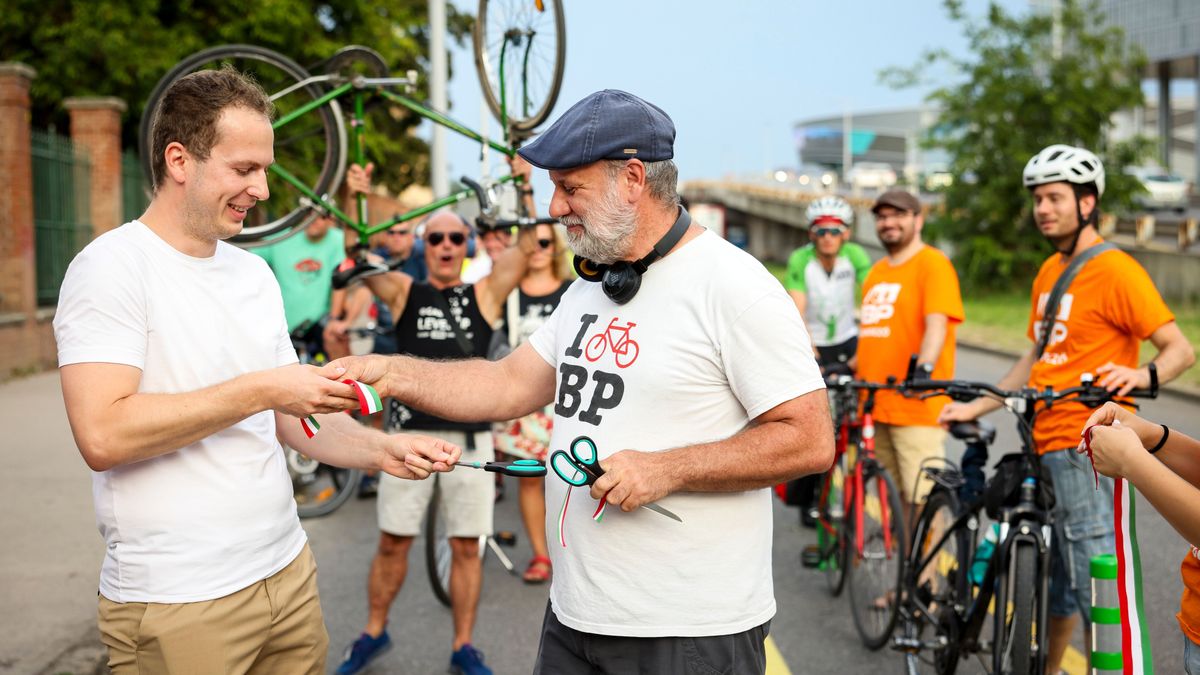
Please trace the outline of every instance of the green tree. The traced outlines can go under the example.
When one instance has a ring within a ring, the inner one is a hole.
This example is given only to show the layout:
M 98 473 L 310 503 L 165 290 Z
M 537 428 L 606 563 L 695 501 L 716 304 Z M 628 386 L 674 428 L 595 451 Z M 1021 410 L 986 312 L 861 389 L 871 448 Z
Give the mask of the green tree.
M 159 79 L 180 59 L 201 49 L 225 43 L 250 43 L 276 50 L 313 71 L 345 44 L 362 44 L 380 52 L 393 74 L 415 69 L 425 73 L 428 63 L 428 0 L 332 0 L 317 3 L 293 0 L 241 3 L 199 0 L 9 0 L 0 29 L 0 51 L 6 60 L 25 62 L 38 72 L 31 86 L 34 125 L 40 127 L 67 126 L 61 100 L 71 96 L 117 96 L 130 105 L 122 124 L 125 147 L 136 147 L 137 130 L 149 93 Z M 378 108 L 369 116 L 368 157 L 378 166 L 377 176 L 393 190 L 428 181 L 428 147 L 411 130 L 421 119 L 389 108 Z M 470 33 L 473 18 L 456 12 L 453 4 L 447 6 L 449 31 L 460 42 Z M 419 100 L 428 95 L 421 84 L 415 94 Z
M 1052 249 L 1032 222 L 1032 206 L 1021 178 L 1024 165 L 1038 150 L 1057 142 L 1085 147 L 1099 154 L 1105 164 L 1107 184 L 1101 205 L 1108 210 L 1124 210 L 1139 187 L 1122 169 L 1145 155 L 1149 143 L 1141 137 L 1114 143 L 1109 137 L 1114 114 L 1143 104 L 1140 75 L 1146 65 L 1143 55 L 1127 46 L 1120 28 L 1107 26 L 1095 0 L 1063 0 L 1058 21 L 1061 49 L 1055 50 L 1055 20 L 1049 13 L 1010 14 L 993 1 L 982 19 L 971 19 L 960 0 L 943 0 L 950 18 L 961 26 L 970 46 L 970 55 L 960 59 L 943 50 L 927 51 L 915 67 L 886 69 L 880 78 L 896 87 L 914 86 L 937 70 L 948 69 L 951 75 L 927 99 L 940 109 L 938 122 L 923 141 L 927 147 L 947 150 L 956 182 L 944 191 L 945 208 L 929 220 L 930 236 L 952 242 L 960 274 L 969 288 L 1009 288 L 1029 280 Z

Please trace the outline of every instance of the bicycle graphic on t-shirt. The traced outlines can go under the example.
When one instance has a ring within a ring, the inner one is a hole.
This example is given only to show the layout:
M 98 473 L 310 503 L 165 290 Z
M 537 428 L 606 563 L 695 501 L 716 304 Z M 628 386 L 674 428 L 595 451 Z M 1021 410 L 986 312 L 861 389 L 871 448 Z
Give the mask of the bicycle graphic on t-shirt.
M 637 323 L 630 322 L 623 326 L 616 326 L 617 319 L 615 316 L 610 322 L 607 328 L 590 338 L 585 349 L 585 357 L 592 362 L 596 362 L 611 346 L 617 367 L 624 369 L 633 364 L 639 356 L 639 346 L 637 342 L 630 338 L 630 331 Z

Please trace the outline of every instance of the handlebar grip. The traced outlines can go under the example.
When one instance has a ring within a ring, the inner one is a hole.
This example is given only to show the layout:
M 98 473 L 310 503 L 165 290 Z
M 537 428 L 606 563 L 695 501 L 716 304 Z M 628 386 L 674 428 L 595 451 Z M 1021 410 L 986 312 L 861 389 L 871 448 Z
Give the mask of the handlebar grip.
M 486 192 L 478 182 L 466 176 L 462 176 L 459 181 L 472 191 L 476 195 L 481 211 L 486 212 L 490 207 L 488 197 Z

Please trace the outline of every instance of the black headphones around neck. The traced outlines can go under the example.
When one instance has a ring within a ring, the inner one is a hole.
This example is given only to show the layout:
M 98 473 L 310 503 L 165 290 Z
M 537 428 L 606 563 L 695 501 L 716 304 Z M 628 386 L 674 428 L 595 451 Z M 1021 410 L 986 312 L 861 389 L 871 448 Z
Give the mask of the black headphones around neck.
M 671 227 L 646 256 L 636 261 L 619 261 L 609 265 L 596 263 L 579 256 L 574 256 L 574 268 L 580 278 L 586 281 L 602 283 L 602 289 L 606 296 L 616 303 L 622 305 L 632 300 L 639 290 L 643 275 L 650 265 L 666 255 L 680 241 L 691 225 L 691 218 L 687 211 L 681 207 L 679 216 Z

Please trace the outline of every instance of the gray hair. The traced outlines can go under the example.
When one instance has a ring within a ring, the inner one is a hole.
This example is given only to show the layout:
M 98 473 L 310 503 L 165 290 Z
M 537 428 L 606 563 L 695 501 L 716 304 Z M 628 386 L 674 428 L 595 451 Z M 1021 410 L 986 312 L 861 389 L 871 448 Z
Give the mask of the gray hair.
M 645 180 L 650 196 L 668 207 L 674 207 L 679 205 L 680 201 L 677 191 L 678 181 L 678 169 L 672 159 L 652 162 L 643 162 L 645 169 Z M 627 164 L 628 160 L 617 159 L 615 160 L 606 160 L 606 166 L 610 179 L 614 179 Z

